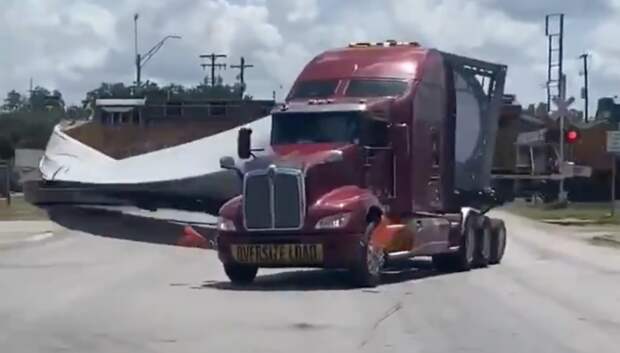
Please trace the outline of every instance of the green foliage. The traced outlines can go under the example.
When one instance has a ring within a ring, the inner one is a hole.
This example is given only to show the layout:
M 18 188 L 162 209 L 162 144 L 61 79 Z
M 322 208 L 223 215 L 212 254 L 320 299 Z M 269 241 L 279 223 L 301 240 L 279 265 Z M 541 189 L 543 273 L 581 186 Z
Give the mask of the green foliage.
M 91 103 L 98 98 L 116 98 L 145 97 L 151 102 L 163 102 L 171 100 L 193 100 L 197 101 L 210 100 L 238 100 L 241 96 L 241 85 L 237 84 L 231 85 L 224 85 L 220 80 L 216 86 L 210 86 L 206 82 L 193 87 L 187 87 L 176 84 L 171 84 L 161 87 L 156 83 L 151 81 L 147 81 L 137 90 L 131 86 L 126 86 L 122 83 L 103 83 L 97 88 L 88 92 L 86 95 L 85 103 Z M 252 99 L 248 95 L 243 99 Z
M 241 96 L 242 88 L 240 84 L 226 85 L 220 80 L 214 87 L 210 86 L 206 82 L 193 87 L 187 87 L 176 84 L 171 84 L 161 87 L 155 82 L 147 81 L 137 90 L 132 86 L 126 86 L 122 83 L 103 83 L 97 88 L 87 92 L 82 107 L 73 105 L 66 107 L 61 91 L 55 90 L 51 91 L 44 87 L 37 86 L 26 96 L 14 90 L 8 92 L 0 111 L 0 139 L 8 141 L 16 148 L 31 148 L 44 149 L 55 125 L 63 119 L 79 120 L 87 119 L 90 113 L 88 106 L 99 98 L 118 98 L 145 97 L 152 102 L 160 102 L 186 100 L 200 101 L 211 100 L 238 100 Z M 253 98 L 245 95 L 242 99 L 249 100 Z
M 2 110 L 12 112 L 10 111 L 15 111 L 22 108 L 25 104 L 25 100 L 20 93 L 14 90 L 10 90 L 12 91 L 8 92 L 7 96 L 4 100 L 4 104 L 2 106 Z
M 46 145 L 53 128 L 64 116 L 64 110 L 55 110 L 51 111 L 19 111 L 0 115 L 0 136 L 10 141 L 16 148 L 30 148 L 43 149 Z

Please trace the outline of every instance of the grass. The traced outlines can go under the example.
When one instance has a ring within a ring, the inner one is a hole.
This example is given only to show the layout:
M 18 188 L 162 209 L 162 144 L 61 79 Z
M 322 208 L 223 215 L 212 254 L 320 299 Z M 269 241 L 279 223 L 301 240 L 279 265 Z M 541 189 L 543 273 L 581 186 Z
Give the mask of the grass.
M 543 221 L 550 223 L 555 223 L 569 225 L 589 224 L 602 225 L 620 225 L 620 209 L 616 210 L 616 214 L 612 217 L 610 213 L 610 205 L 607 203 L 571 203 L 566 207 L 562 208 L 545 205 L 541 206 L 530 205 L 522 204 L 514 205 L 509 209 L 517 214 L 533 219 Z
M 12 200 L 11 206 L 7 206 L 6 199 L 0 198 L 0 221 L 27 220 L 46 220 L 47 216 L 46 212 L 28 203 L 21 197 L 13 197 Z

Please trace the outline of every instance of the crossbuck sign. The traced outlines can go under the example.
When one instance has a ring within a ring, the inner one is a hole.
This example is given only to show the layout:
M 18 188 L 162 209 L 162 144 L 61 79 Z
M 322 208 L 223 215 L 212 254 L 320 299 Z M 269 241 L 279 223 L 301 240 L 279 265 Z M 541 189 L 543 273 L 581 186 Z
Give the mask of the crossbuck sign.
M 574 97 L 571 97 L 565 100 L 562 100 L 562 99 L 558 97 L 554 97 L 552 102 L 556 105 L 557 109 L 550 114 L 550 117 L 555 120 L 556 120 L 562 117 L 569 117 L 570 113 L 568 109 L 574 102 L 575 101 Z

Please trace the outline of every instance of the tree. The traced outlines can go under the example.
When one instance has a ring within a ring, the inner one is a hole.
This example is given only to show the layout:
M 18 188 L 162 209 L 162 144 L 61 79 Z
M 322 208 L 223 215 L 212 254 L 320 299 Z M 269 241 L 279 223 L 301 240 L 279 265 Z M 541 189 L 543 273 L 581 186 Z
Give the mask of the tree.
M 65 118 L 73 120 L 84 120 L 88 118 L 90 114 L 90 112 L 88 109 L 74 105 L 72 105 L 68 107 L 67 106 L 66 111 Z
M 47 108 L 47 100 L 51 93 L 48 89 L 38 86 L 31 91 L 30 96 L 28 100 L 28 104 L 31 111 L 45 111 Z
M 23 108 L 24 104 L 24 99 L 20 93 L 15 90 L 11 90 L 11 91 L 7 93 L 7 97 L 4 99 L 4 103 L 2 106 L 2 110 L 10 112 L 12 112 Z
M 133 92 L 134 88 L 125 86 L 123 83 L 102 83 L 99 88 L 89 91 L 84 102 L 90 103 L 99 98 L 118 98 L 145 97 L 152 102 L 163 102 L 171 100 L 237 100 L 241 95 L 241 87 L 239 84 L 229 85 L 220 84 L 213 87 L 205 83 L 192 87 L 187 87 L 174 83 L 161 87 L 156 82 L 148 81 L 142 85 L 137 92 Z M 246 95 L 245 99 L 252 99 Z

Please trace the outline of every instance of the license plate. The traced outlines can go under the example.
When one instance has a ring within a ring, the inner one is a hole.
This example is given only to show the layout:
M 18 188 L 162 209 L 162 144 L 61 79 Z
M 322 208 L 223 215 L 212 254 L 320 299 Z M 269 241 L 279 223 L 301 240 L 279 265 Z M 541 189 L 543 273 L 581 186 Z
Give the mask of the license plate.
M 304 265 L 321 264 L 323 261 L 323 249 L 321 244 L 238 244 L 230 246 L 233 258 L 239 263 L 254 264 L 271 264 L 276 265 L 280 264 L 297 265 Z

